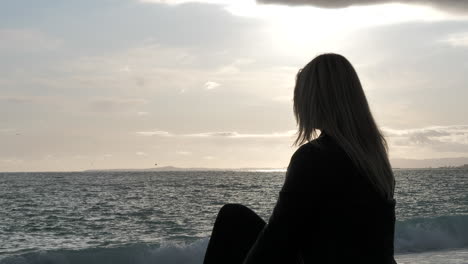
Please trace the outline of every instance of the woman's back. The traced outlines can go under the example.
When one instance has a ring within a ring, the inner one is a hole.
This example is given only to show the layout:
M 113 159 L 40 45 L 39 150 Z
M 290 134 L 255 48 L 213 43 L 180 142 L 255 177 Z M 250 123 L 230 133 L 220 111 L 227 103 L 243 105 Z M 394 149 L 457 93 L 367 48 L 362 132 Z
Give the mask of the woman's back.
M 370 183 L 367 178 L 360 174 L 352 162 L 330 136 L 322 133 L 319 138 L 303 145 L 292 156 L 283 187 L 280 193 L 278 202 L 269 221 L 249 253 L 245 263 L 291 263 L 291 259 L 295 259 L 300 263 L 394 263 L 393 252 L 394 224 L 395 220 L 394 201 L 385 201 Z M 268 255 L 265 251 L 276 252 Z
M 280 192 L 278 201 L 267 224 L 254 213 L 243 205 L 228 205 L 223 207 L 218 215 L 208 247 L 204 264 L 221 263 L 243 264 L 276 263 L 394 263 L 393 252 L 395 213 L 395 202 L 394 197 L 395 180 L 387 153 L 387 142 L 374 120 L 357 73 L 349 61 L 340 54 L 327 53 L 317 56 L 298 72 L 294 92 L 293 108 L 298 127 L 295 145 L 301 145 L 291 158 L 284 184 Z M 322 132 L 317 139 L 317 131 Z

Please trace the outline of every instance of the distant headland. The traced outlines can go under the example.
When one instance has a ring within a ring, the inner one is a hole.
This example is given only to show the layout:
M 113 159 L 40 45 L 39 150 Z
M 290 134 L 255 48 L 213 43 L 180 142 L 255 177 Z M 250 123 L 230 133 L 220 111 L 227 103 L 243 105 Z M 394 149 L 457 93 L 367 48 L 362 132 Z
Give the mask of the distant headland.
M 172 165 L 158 166 L 160 164 L 155 164 L 155 167 L 141 168 L 100 168 L 76 170 L 65 171 L 57 170 L 49 170 L 35 171 L 31 170 L 21 171 L 0 171 L 1 173 L 18 172 L 87 172 L 112 171 L 116 172 L 123 171 L 131 172 L 174 171 L 242 171 L 265 172 L 284 172 L 287 170 L 287 166 L 278 168 L 266 167 L 240 167 L 224 168 L 202 167 L 177 167 Z M 391 164 L 393 169 L 438 169 L 442 170 L 447 169 L 451 170 L 458 169 L 468 169 L 468 157 L 452 157 L 450 158 L 441 158 L 419 159 L 403 159 L 405 158 L 390 159 Z
M 392 168 L 397 169 L 415 169 L 422 168 L 420 169 L 430 168 L 453 169 L 466 169 L 468 165 L 468 157 L 452 157 L 450 158 L 436 158 L 422 159 L 398 158 L 390 159 L 391 165 L 392 163 Z
M 100 169 L 84 170 L 84 172 L 112 171 L 117 172 L 121 171 L 124 172 L 140 172 L 177 171 L 239 171 L 262 172 L 284 172 L 288 169 L 286 168 L 216 168 L 188 167 L 162 166 L 164 167 L 153 168 L 131 169 L 132 168 L 127 169 L 123 168 L 124 169 Z M 393 169 L 468 169 L 468 164 L 464 164 L 459 166 L 455 166 L 447 165 L 449 166 L 430 167 L 432 166 L 424 167 L 413 167 L 409 168 L 399 167 L 393 167 Z
M 468 169 L 468 164 L 463 164 L 465 165 L 457 166 L 444 166 L 438 167 L 435 169 Z
M 85 172 L 104 171 L 129 171 L 142 172 L 149 171 L 147 172 L 156 171 L 254 171 L 265 172 L 286 171 L 287 168 L 213 168 L 191 167 L 185 167 L 165 166 L 160 167 L 151 168 L 133 169 L 97 169 L 85 170 Z

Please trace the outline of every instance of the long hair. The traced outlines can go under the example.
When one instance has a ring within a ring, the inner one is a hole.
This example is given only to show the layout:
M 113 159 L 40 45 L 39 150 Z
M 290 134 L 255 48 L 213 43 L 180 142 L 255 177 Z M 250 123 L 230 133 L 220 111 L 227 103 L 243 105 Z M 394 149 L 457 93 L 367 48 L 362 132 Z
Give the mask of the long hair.
M 357 74 L 350 62 L 342 55 L 331 53 L 326 53 L 316 57 L 297 73 L 294 94 L 294 113 L 298 127 L 297 137 L 293 145 L 300 145 L 317 137 L 317 130 L 321 130 L 334 139 L 337 143 L 346 153 L 361 173 L 365 175 L 380 194 L 386 199 L 393 199 L 395 181 L 387 153 L 388 148 L 386 140 L 378 128 L 371 113 L 368 103 Z

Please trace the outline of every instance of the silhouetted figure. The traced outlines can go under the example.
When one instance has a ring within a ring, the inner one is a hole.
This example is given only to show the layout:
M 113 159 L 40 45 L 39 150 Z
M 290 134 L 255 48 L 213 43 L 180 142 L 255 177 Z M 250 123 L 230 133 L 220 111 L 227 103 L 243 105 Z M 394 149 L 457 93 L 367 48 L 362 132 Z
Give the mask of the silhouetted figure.
M 294 113 L 299 128 L 295 144 L 300 145 L 291 158 L 279 198 L 267 224 L 259 216 L 245 206 L 238 204 L 228 204 L 222 207 L 217 216 L 205 256 L 204 264 L 313 263 L 359 263 L 388 264 L 395 263 L 394 254 L 395 201 L 393 197 L 395 181 L 387 155 L 387 145 L 373 118 L 358 77 L 353 67 L 346 58 L 337 54 L 322 54 L 311 61 L 298 73 L 294 93 Z M 322 133 L 317 138 L 317 129 Z

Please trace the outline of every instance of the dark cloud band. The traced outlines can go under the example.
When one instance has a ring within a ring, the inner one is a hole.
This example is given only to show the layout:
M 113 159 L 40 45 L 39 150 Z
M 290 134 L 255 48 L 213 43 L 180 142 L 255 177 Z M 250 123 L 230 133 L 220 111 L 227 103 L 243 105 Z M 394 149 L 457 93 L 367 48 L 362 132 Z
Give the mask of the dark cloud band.
M 387 0 L 256 0 L 257 3 L 268 4 L 280 4 L 293 6 L 294 5 L 307 5 L 324 8 L 344 8 L 352 6 L 363 5 L 370 5 L 399 2 L 397 3 L 417 4 L 428 5 L 440 9 L 456 13 L 468 13 L 468 1 L 462 0 L 401 0 L 397 1 Z

